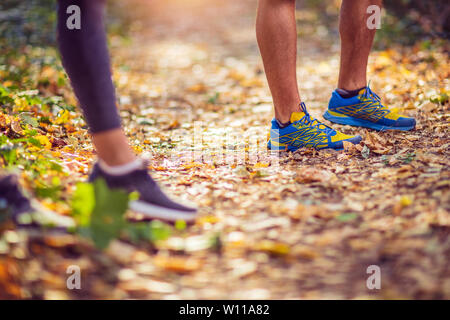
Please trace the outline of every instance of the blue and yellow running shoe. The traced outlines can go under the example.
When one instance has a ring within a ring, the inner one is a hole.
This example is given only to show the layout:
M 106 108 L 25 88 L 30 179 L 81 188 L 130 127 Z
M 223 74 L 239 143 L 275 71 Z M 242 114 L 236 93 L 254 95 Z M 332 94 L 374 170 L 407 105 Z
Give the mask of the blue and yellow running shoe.
M 415 119 L 403 116 L 391 111 L 380 103 L 380 97 L 376 94 L 368 86 L 362 89 L 357 96 L 349 98 L 342 98 L 340 94 L 335 90 L 332 94 L 327 111 L 324 113 L 323 117 L 331 122 L 347 125 L 364 127 L 381 131 L 388 130 L 410 130 L 414 128 L 416 123 Z
M 289 126 L 284 127 L 280 127 L 275 117 L 272 121 L 272 126 L 270 132 L 270 137 L 268 143 L 268 148 L 272 150 L 285 151 L 294 151 L 302 147 L 320 149 L 330 148 L 338 150 L 343 149 L 343 142 L 346 141 L 357 144 L 362 140 L 361 136 L 350 136 L 337 131 L 323 124 L 316 119 L 312 118 L 307 111 L 305 104 L 303 102 L 300 104 L 301 112 L 292 112 Z

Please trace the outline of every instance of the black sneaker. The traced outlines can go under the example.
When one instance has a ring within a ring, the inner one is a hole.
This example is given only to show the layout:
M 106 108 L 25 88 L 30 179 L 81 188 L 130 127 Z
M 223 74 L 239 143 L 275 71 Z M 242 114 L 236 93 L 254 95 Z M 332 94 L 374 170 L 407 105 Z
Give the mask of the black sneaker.
M 47 209 L 40 205 L 38 201 L 34 199 L 29 199 L 23 194 L 16 176 L 14 175 L 8 175 L 6 176 L 0 176 L 0 223 L 10 218 L 11 218 L 18 228 L 45 229 L 47 231 L 60 231 L 64 232 L 71 228 L 75 228 L 75 222 L 71 217 L 63 216 L 57 213 Z
M 123 189 L 129 192 L 137 191 L 139 194 L 139 200 L 130 201 L 129 208 L 137 213 L 142 214 L 145 218 L 152 219 L 157 219 L 172 222 L 179 220 L 183 220 L 187 222 L 193 222 L 196 217 L 197 209 L 189 206 L 183 205 L 173 201 L 167 197 L 157 184 L 147 172 L 147 165 L 144 160 L 141 168 L 133 171 L 127 174 L 121 175 L 112 175 L 107 173 L 100 167 L 99 162 L 95 164 L 89 178 L 89 182 L 92 182 L 98 178 L 103 178 L 106 182 L 109 188 L 114 189 Z

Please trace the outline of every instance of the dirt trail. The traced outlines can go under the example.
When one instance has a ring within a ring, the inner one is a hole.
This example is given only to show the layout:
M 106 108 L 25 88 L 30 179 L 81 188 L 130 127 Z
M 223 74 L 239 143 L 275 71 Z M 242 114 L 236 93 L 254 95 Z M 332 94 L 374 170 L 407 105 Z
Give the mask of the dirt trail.
M 432 130 L 435 137 L 449 139 L 429 123 L 418 126 L 426 130 L 407 133 L 375 133 L 347 127 L 342 129 L 347 133 L 362 133 L 374 148 L 387 149 L 366 159 L 359 155 L 346 155 L 341 152 L 302 152 L 284 159 L 275 175 L 265 168 L 264 159 L 251 167 L 220 165 L 215 166 L 198 162 L 181 166 L 156 156 L 160 170 L 154 174 L 172 190 L 197 202 L 202 208 L 201 223 L 187 232 L 192 235 L 220 232 L 224 246 L 222 256 L 199 250 L 190 254 L 203 265 L 191 275 L 176 276 L 169 282 L 180 288 L 172 294 L 181 298 L 262 298 L 355 297 L 376 294 L 366 288 L 366 268 L 374 263 L 383 269 L 383 297 L 441 296 L 448 295 L 449 274 L 445 274 L 449 245 L 448 232 L 448 167 L 444 161 L 449 152 L 436 145 L 436 153 L 426 154 L 422 148 L 434 148 L 433 138 L 422 134 Z M 272 116 L 270 95 L 267 89 L 254 36 L 254 4 L 250 2 L 227 2 L 215 3 L 199 1 L 192 5 L 162 5 L 147 28 L 143 27 L 132 46 L 120 49 L 120 61 L 130 66 L 124 92 L 143 85 L 144 89 L 129 94 L 143 112 L 142 105 L 151 107 L 155 114 L 156 130 L 163 141 L 176 137 L 186 137 L 192 143 L 194 122 L 199 121 L 206 150 L 225 144 L 225 153 L 243 141 L 222 141 L 223 131 L 229 130 L 243 137 L 252 127 L 259 139 L 265 140 L 269 121 Z M 320 118 L 336 80 L 338 68 L 338 43 L 336 35 L 308 22 L 308 12 L 300 11 L 299 82 L 303 98 L 307 102 L 312 114 Z M 389 81 L 389 70 L 385 71 L 375 61 L 381 54 L 375 53 L 371 75 L 377 88 L 403 86 Z M 394 108 L 401 105 L 397 97 L 389 96 Z M 136 86 L 132 86 L 133 70 L 137 73 Z M 148 97 L 148 88 L 155 88 L 155 96 Z M 408 155 L 415 153 L 415 159 L 408 164 Z M 380 153 L 392 154 L 387 161 Z M 166 281 L 169 276 L 163 272 L 161 280 Z M 173 106 L 174 112 L 167 112 L 167 106 Z M 148 137 L 154 128 L 142 135 Z M 175 150 L 184 151 L 176 143 Z M 416 110 L 405 112 L 417 115 Z

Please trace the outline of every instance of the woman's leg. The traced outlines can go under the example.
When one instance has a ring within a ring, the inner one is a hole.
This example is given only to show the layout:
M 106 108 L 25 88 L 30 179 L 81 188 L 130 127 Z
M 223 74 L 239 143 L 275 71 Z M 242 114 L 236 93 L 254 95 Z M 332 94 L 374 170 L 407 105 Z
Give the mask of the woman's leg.
M 59 0 L 58 17 L 58 40 L 64 67 L 68 74 L 93 137 L 93 141 L 101 161 L 95 164 L 90 176 L 90 182 L 100 178 L 104 179 L 109 187 L 139 192 L 139 200 L 129 203 L 132 209 L 150 218 L 156 218 L 171 221 L 181 220 L 191 221 L 195 219 L 196 209 L 176 203 L 167 197 L 153 180 L 148 173 L 146 163 L 135 157 L 122 130 L 120 118 L 116 105 L 115 91 L 111 77 L 109 57 L 103 21 L 104 0 L 80 0 L 75 3 L 81 8 L 81 29 L 68 29 L 66 23 L 68 17 L 67 8 L 74 4 L 74 0 Z
M 115 91 L 111 76 L 109 56 L 103 22 L 104 0 L 81 0 L 74 2 L 80 7 L 81 19 L 81 29 L 69 29 L 66 24 L 68 17 L 67 8 L 75 3 L 71 0 L 59 0 L 58 15 L 58 41 L 64 67 L 66 69 L 92 135 L 94 144 L 100 159 L 112 166 L 124 164 L 134 160 L 135 156 L 130 147 L 127 139 L 122 130 L 120 118 L 116 105 Z

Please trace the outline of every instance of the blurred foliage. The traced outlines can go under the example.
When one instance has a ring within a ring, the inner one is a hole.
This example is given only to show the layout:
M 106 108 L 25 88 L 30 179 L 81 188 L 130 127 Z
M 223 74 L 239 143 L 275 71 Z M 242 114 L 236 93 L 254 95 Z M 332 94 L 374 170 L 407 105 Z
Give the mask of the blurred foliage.
M 109 189 L 103 179 L 98 179 L 93 183 L 78 183 L 72 199 L 71 205 L 73 214 L 77 222 L 79 233 L 91 239 L 97 248 L 104 249 L 108 247 L 109 243 L 113 240 L 123 236 L 133 243 L 137 244 L 142 241 L 151 243 L 167 239 L 171 234 L 173 228 L 159 221 L 154 221 L 150 223 L 144 222 L 136 222 L 130 223 L 125 218 L 125 213 L 127 209 L 129 200 L 132 200 L 132 196 L 121 190 Z
M 387 48 L 394 43 L 405 45 L 411 45 L 415 43 L 419 40 L 424 42 L 425 47 L 430 40 L 437 38 L 448 39 L 450 36 L 450 28 L 449 21 L 450 6 L 447 1 L 443 0 L 429 1 L 405 0 L 393 0 L 391 1 L 385 1 L 385 15 L 382 22 L 382 27 L 376 35 L 375 42 L 375 46 L 382 49 Z
M 55 39 L 54 27 L 56 19 L 56 0 L 29 0 L 25 1 L 17 0 L 2 0 L 0 3 L 0 44 L 14 46 L 18 46 L 27 44 L 38 45 L 54 43 Z
M 57 16 L 56 12 L 57 8 L 57 0 L 2 0 L 0 3 L 0 45 L 12 47 L 19 47 L 25 45 L 37 45 L 42 46 L 55 45 L 56 39 L 56 26 Z M 132 15 L 125 7 L 129 5 L 129 1 L 109 1 L 107 15 L 108 22 L 107 26 L 109 31 L 120 36 L 126 36 L 135 20 L 143 17 L 135 16 L 140 12 L 146 12 L 142 10 L 134 10 Z M 136 7 L 140 2 L 133 2 L 132 6 Z
M 409 21 L 410 23 L 409 27 L 420 28 L 424 33 L 441 37 L 449 38 L 450 34 L 450 21 L 449 17 L 450 11 L 450 6 L 447 0 L 424 1 L 420 0 L 390 0 L 385 2 L 385 7 L 390 13 L 401 19 Z
M 380 49 L 386 49 L 395 43 L 403 45 L 412 45 L 419 41 L 426 41 L 432 39 L 441 38 L 448 39 L 450 36 L 450 6 L 446 0 L 427 1 L 415 0 L 389 0 L 384 2 L 384 15 L 382 21 L 382 28 L 377 32 L 375 40 L 375 48 Z M 338 31 L 337 27 L 341 0 L 326 1 L 318 0 L 297 0 L 297 10 L 307 9 L 315 13 L 315 19 L 319 20 L 321 25 L 326 27 L 328 36 L 333 39 L 338 35 Z M 301 35 L 302 32 L 301 28 L 309 28 L 308 24 L 300 26 L 299 31 Z M 303 15 L 299 22 L 307 20 Z M 324 35 L 324 31 L 319 34 Z
M 107 25 L 108 33 L 120 36 L 125 38 L 135 29 L 139 29 L 143 23 L 148 19 L 148 3 L 145 1 L 128 0 L 126 1 L 109 1 L 107 9 Z M 128 10 L 131 6 L 134 10 Z
M 383 2 L 387 11 L 383 20 L 382 29 L 377 33 L 376 46 L 382 48 L 389 46 L 393 40 L 409 46 L 418 38 L 430 37 L 449 38 L 450 33 L 450 7 L 447 0 L 424 1 L 418 0 L 392 0 Z M 1 0 L 0 5 L 0 43 L 15 47 L 27 44 L 36 45 L 53 45 L 56 38 L 55 34 L 56 12 L 57 0 L 31 0 L 27 1 L 15 0 Z M 146 10 L 135 9 L 127 11 L 126 6 L 146 6 L 140 1 L 108 1 L 108 29 L 113 33 L 124 37 L 141 22 L 145 20 Z M 321 24 L 326 27 L 331 35 L 337 35 L 336 27 L 339 13 L 336 9 L 340 6 L 341 0 L 326 1 L 318 0 L 297 0 L 297 9 L 306 8 L 312 9 L 317 13 L 316 18 L 320 20 Z

